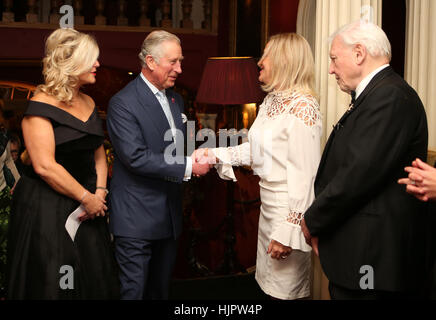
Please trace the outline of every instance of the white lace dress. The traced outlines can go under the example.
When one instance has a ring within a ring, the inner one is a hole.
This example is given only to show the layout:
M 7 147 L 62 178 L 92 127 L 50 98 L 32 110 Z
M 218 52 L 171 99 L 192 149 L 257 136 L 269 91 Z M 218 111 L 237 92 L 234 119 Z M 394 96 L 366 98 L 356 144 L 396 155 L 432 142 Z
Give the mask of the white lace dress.
M 267 95 L 260 107 L 258 115 L 248 134 L 248 142 L 234 147 L 211 149 L 220 161 L 216 167 L 221 178 L 236 180 L 232 166 L 249 165 L 260 178 L 261 209 L 259 223 L 256 268 L 256 280 L 265 293 L 278 299 L 296 299 L 310 296 L 311 247 L 306 244 L 300 225 L 305 211 L 314 199 L 314 182 L 320 158 L 320 141 L 322 125 L 319 106 L 315 98 L 309 95 L 295 92 L 274 92 Z M 279 260 L 273 259 L 266 253 L 272 239 L 294 249 L 288 258 Z

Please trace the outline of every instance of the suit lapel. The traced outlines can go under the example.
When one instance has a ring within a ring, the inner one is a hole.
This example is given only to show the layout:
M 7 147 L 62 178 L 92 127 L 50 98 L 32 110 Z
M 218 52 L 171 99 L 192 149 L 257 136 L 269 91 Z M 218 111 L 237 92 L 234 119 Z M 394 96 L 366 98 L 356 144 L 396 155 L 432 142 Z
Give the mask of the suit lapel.
M 180 106 L 178 105 L 177 101 L 174 96 L 174 92 L 172 90 L 168 89 L 167 88 L 166 93 L 166 94 L 171 112 L 176 128 L 182 130 L 182 122 Z
M 138 100 L 148 114 L 148 116 L 154 121 L 151 121 L 154 125 L 157 130 L 164 136 L 166 131 L 171 129 L 162 107 L 157 99 L 150 89 L 139 75 L 136 80 L 137 81 L 136 85 L 137 95 L 139 98 Z
M 318 180 L 321 175 L 326 161 L 327 155 L 333 141 L 335 133 L 335 129 L 334 128 L 329 137 L 323 152 L 320 162 L 317 172 L 315 180 L 315 187 L 316 185 Z

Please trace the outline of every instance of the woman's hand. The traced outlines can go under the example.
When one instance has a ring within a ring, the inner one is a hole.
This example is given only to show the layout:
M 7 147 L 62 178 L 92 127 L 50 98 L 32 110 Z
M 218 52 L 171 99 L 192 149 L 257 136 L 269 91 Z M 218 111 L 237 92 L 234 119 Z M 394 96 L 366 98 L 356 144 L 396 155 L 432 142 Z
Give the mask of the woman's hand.
M 96 189 L 95 194 L 95 195 L 103 200 L 105 200 L 107 195 L 107 192 L 105 190 L 101 189 Z
M 419 159 L 417 159 L 413 162 L 411 167 L 406 167 L 405 171 L 409 173 L 408 178 L 399 179 L 398 183 L 406 185 L 406 191 L 414 196 L 418 199 L 422 201 L 436 200 L 436 169 L 424 162 Z
M 103 200 L 106 205 L 106 200 L 107 192 L 105 190 L 101 189 L 96 189 L 95 196 Z M 97 213 L 96 216 L 102 216 L 102 217 L 106 215 L 106 212 L 103 211 L 103 213 Z
M 283 245 L 279 242 L 274 240 L 271 240 L 267 251 L 267 255 L 271 253 L 271 258 L 278 259 L 276 260 L 286 259 L 291 253 L 293 249 L 290 247 Z
M 97 191 L 96 194 L 87 193 L 82 200 L 82 204 L 85 209 L 86 213 L 84 216 L 80 217 L 82 221 L 90 218 L 91 219 L 95 218 L 95 216 L 105 216 L 105 210 L 107 210 L 106 201 L 101 196 L 97 195 Z
M 216 165 L 216 158 L 213 152 L 209 152 L 209 148 L 202 148 L 194 151 L 194 153 L 195 161 L 202 164 L 204 163 L 208 163 L 210 168 L 214 166 L 215 163 Z

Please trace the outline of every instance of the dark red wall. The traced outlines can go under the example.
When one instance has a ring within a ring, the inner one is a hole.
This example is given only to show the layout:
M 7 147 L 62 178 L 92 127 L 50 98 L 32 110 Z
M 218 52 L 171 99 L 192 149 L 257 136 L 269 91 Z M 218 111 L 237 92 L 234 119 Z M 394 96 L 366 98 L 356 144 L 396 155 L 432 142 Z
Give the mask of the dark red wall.
M 406 42 L 405 44 L 406 24 L 406 0 L 383 0 L 382 17 L 382 27 L 391 42 L 392 50 L 392 60 L 390 63 L 394 70 L 402 76 L 404 76 L 405 50 Z
M 101 51 L 99 60 L 103 66 L 112 67 L 138 73 L 140 69 L 138 57 L 139 50 L 144 39 L 148 33 L 132 32 L 94 31 L 89 32 L 83 31 L 94 35 L 99 45 Z M 194 90 L 198 87 L 204 65 L 208 57 L 217 54 L 217 36 L 211 35 L 178 34 L 182 42 L 183 53 L 185 57 L 183 64 L 183 72 L 178 81 L 179 84 L 187 89 Z M 53 30 L 44 29 L 16 28 L 0 28 L 0 37 L 3 43 L 8 43 L 0 51 L 0 59 L 30 59 L 41 60 L 44 52 L 44 42 L 47 37 Z
M 270 23 L 269 35 L 273 35 L 279 33 L 292 32 L 296 32 L 296 25 L 299 0 L 270 0 L 269 4 L 270 6 L 270 15 L 269 19 Z
M 229 47 L 229 1 L 221 1 L 219 10 L 218 36 L 193 34 L 178 34 L 182 41 L 182 46 L 185 59 L 183 63 L 183 73 L 178 81 L 179 85 L 193 91 L 197 90 L 204 66 L 208 57 L 220 55 L 228 55 Z M 137 55 L 143 40 L 148 33 L 133 32 L 89 31 L 98 41 L 101 51 L 100 61 L 102 65 L 137 73 L 140 69 Z M 43 56 L 45 38 L 53 31 L 48 29 L 16 28 L 2 28 L 0 30 L 0 38 L 3 44 L 0 53 L 0 59 L 31 59 L 40 60 Z M 270 26 L 270 35 L 282 32 L 295 32 L 298 6 L 299 0 L 271 0 L 269 16 Z
M 230 31 L 229 10 L 230 10 L 229 1 L 220 1 L 219 11 L 219 15 L 218 38 L 218 56 L 229 56 L 229 41 Z

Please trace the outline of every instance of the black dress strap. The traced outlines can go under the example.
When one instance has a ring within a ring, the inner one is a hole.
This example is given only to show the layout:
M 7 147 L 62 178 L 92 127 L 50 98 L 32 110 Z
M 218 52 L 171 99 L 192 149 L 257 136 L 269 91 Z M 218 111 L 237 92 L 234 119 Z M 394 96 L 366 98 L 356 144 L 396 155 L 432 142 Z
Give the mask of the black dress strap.
M 97 112 L 97 108 L 95 107 L 92 113 L 87 121 L 82 121 L 69 113 L 55 106 L 46 103 L 35 101 L 29 101 L 29 104 L 24 116 L 40 116 L 49 119 L 52 123 L 55 134 L 56 145 L 57 145 L 86 136 L 88 134 L 104 137 L 104 134 L 102 126 L 102 122 Z

